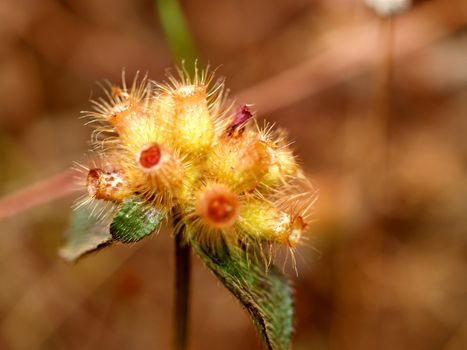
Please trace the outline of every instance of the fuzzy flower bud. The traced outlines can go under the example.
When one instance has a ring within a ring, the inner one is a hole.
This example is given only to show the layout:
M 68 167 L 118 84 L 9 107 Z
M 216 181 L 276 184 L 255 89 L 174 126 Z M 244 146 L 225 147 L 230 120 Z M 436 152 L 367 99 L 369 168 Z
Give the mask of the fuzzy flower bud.
M 107 171 L 97 168 L 91 168 L 87 174 L 86 183 L 87 189 L 89 196 L 96 199 L 121 202 L 128 194 L 127 182 L 120 171 Z
M 152 142 L 141 147 L 136 153 L 134 162 L 128 161 L 127 167 L 136 191 L 149 201 L 171 207 L 175 198 L 179 196 L 179 191 L 183 190 L 183 180 L 186 174 L 188 165 L 184 163 L 178 156 L 163 146 L 156 142 Z
M 254 200 L 245 204 L 242 210 L 240 227 L 246 234 L 251 235 L 252 239 L 262 241 L 284 244 L 294 249 L 298 244 L 302 235 L 306 228 L 305 224 L 302 217 L 298 215 L 293 215 L 279 209 L 270 203 L 258 200 Z
M 201 192 L 200 193 L 197 200 L 197 210 L 199 214 L 205 222 L 207 226 L 214 228 L 223 228 L 231 226 L 235 222 L 238 217 L 239 209 L 239 201 L 237 195 L 230 190 L 226 186 L 220 185 L 214 185 L 208 187 Z
M 271 165 L 262 180 L 263 184 L 270 187 L 275 187 L 287 182 L 287 179 L 296 176 L 299 169 L 298 165 L 292 152 L 289 148 L 285 146 L 281 147 L 277 147 L 273 145 L 268 145 L 268 154 L 270 158 Z
M 253 190 L 268 171 L 271 165 L 271 161 L 267 146 L 264 142 L 260 140 L 256 134 L 251 134 L 237 139 L 223 138 L 209 156 L 206 162 L 207 172 L 220 181 L 226 184 L 240 192 Z
M 176 140 L 181 149 L 189 153 L 205 152 L 211 144 L 214 136 L 214 123 L 209 113 L 206 92 L 206 86 L 200 85 L 185 85 L 173 91 L 173 95 L 175 106 L 175 124 L 178 136 Z

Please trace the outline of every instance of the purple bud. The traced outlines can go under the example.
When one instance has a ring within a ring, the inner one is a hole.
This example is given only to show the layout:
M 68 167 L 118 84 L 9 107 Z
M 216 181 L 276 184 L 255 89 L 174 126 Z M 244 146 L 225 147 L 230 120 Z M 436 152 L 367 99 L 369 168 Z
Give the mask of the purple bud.
M 243 104 L 245 105 L 240 106 L 237 111 L 233 119 L 232 123 L 228 129 L 228 135 L 231 136 L 235 133 L 241 134 L 243 132 L 246 122 L 253 117 L 253 115 L 248 106 L 249 105 Z

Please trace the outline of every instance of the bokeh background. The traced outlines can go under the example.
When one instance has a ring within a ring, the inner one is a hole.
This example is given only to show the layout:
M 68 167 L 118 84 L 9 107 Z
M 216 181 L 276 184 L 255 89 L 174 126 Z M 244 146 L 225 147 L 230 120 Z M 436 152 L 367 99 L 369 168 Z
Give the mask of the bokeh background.
M 289 130 L 302 164 L 320 193 L 306 245 L 298 249 L 298 276 L 286 269 L 296 289 L 296 327 L 293 350 L 357 349 L 467 349 L 467 2 L 463 0 L 416 0 L 408 11 L 391 19 L 379 17 L 359 0 L 187 0 L 180 2 L 202 63 L 209 62 L 226 81 L 238 103 L 253 103 L 259 119 L 264 117 Z M 23 193 L 0 203 L 0 234 L 0 349 L 169 349 L 173 284 L 173 244 L 169 230 L 134 245 L 112 247 L 70 266 L 56 256 L 77 194 L 64 190 L 73 160 L 84 161 L 91 129 L 83 126 L 79 111 L 91 108 L 88 99 L 103 94 L 96 83 L 105 79 L 119 84 L 123 67 L 130 80 L 138 69 L 156 80 L 164 79 L 165 69 L 176 65 L 152 0 L 0 0 L 0 194 Z M 253 327 L 240 305 L 194 257 L 191 333 L 191 349 L 261 349 Z M 30 184 L 43 181 L 48 185 L 30 188 Z

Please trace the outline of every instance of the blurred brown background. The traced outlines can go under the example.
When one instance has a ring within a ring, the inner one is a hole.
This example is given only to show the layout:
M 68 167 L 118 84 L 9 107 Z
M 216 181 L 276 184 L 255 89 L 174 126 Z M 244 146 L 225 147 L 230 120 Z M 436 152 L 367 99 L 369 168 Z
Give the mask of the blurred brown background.
M 295 350 L 347 349 L 467 349 L 467 2 L 463 0 L 417 0 L 410 10 L 390 21 L 376 16 L 361 0 L 186 0 L 181 2 L 203 61 L 217 68 L 239 103 L 254 103 L 258 114 L 288 129 L 304 168 L 320 192 L 307 244 L 298 251 L 298 278 L 288 271 L 296 289 L 296 319 Z M 90 109 L 89 97 L 102 94 L 95 81 L 121 82 L 122 67 L 131 78 L 137 70 L 147 71 L 153 80 L 163 79 L 165 69 L 175 66 L 151 0 L 0 0 L 0 194 L 10 193 L 69 168 L 73 160 L 84 160 L 91 129 L 83 126 L 79 111 Z M 61 261 L 57 254 L 75 195 L 70 195 L 3 220 L 0 229 L 0 349 L 169 349 L 173 278 L 173 245 L 168 231 L 135 245 L 113 247 L 71 266 Z M 252 325 L 244 311 L 196 258 L 194 264 L 191 334 L 191 349 L 261 349 Z

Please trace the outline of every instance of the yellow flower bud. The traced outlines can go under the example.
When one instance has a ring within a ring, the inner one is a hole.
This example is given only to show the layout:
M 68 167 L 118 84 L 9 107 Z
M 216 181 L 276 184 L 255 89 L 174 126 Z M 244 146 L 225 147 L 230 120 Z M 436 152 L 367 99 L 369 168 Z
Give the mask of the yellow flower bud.
M 206 86 L 202 85 L 185 85 L 172 91 L 175 111 L 175 119 L 173 127 L 175 128 L 177 136 L 174 141 L 180 149 L 182 151 L 187 153 L 196 155 L 205 153 L 209 148 L 213 141 L 215 129 L 213 119 L 210 115 L 208 105 L 206 93 Z
M 206 170 L 210 176 L 219 180 L 239 192 L 249 191 L 253 190 L 268 171 L 270 164 L 270 157 L 267 145 L 258 138 L 256 134 L 251 133 L 247 136 L 243 134 L 241 138 L 235 139 L 228 137 L 222 138 L 218 144 L 214 148 L 206 161 Z
M 288 147 L 282 146 L 284 147 L 277 148 L 273 146 L 268 146 L 268 152 L 270 159 L 271 164 L 267 172 L 262 179 L 262 184 L 268 187 L 272 187 L 273 188 L 281 185 L 285 183 L 288 178 L 292 178 L 296 176 L 299 169 L 298 165 L 292 151 Z
M 248 236 L 255 241 L 259 242 L 268 241 L 266 242 L 286 244 L 291 247 L 295 247 L 299 242 L 301 236 L 306 227 L 301 216 L 294 216 L 286 212 L 279 209 L 271 203 L 260 199 L 255 199 L 247 202 L 242 206 L 239 223 L 239 228 Z
M 162 145 L 154 142 L 145 145 L 139 150 L 135 154 L 129 153 L 124 161 L 128 175 L 133 185 L 134 191 L 138 193 L 148 201 L 157 205 L 161 205 L 171 207 L 182 189 L 186 170 L 190 163 L 184 162 L 182 158 Z

